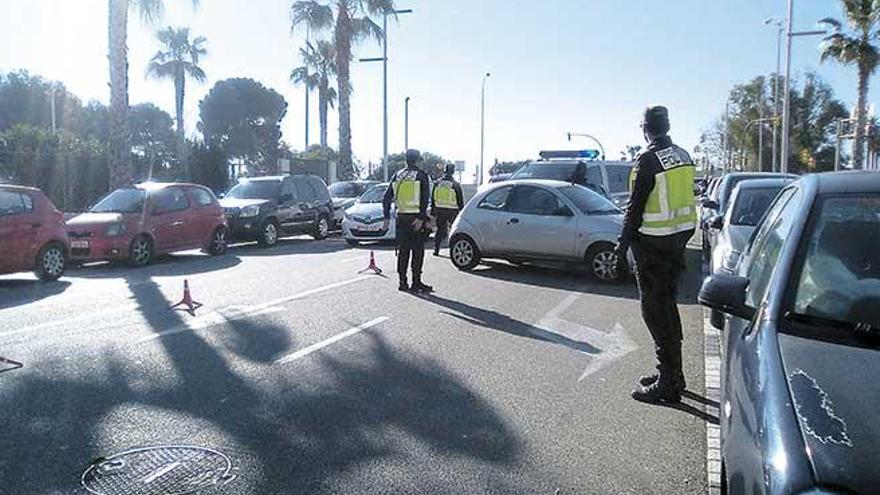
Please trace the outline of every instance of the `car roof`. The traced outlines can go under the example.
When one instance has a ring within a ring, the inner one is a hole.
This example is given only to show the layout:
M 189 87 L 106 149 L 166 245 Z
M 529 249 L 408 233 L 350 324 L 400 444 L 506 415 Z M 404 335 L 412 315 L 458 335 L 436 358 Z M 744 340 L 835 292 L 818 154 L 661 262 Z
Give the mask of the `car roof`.
M 634 166 L 634 162 L 626 161 L 602 160 L 569 159 L 539 159 L 528 162 L 528 165 L 576 165 L 579 163 L 584 163 L 587 167 L 599 165 L 603 164 L 608 165 L 621 165 Z
M 132 187 L 137 189 L 153 191 L 160 190 L 169 187 L 176 186 L 193 187 L 202 188 L 206 188 L 206 186 L 198 184 L 191 183 L 175 182 L 168 183 L 156 182 L 145 182 L 143 183 L 139 183 Z M 118 189 L 126 189 L 125 187 Z
M 552 188 L 559 188 L 572 185 L 572 182 L 544 179 L 519 179 L 515 181 L 493 183 L 490 188 L 494 190 L 494 189 L 506 186 L 518 186 L 527 185 L 540 186 Z
M 747 180 L 739 182 L 736 187 L 740 189 L 753 189 L 762 188 L 783 187 L 795 181 L 791 178 L 778 177 L 780 178 L 771 178 Z
M 0 184 L 0 189 L 18 192 L 43 192 L 38 188 L 18 185 L 6 184 Z
M 842 171 L 840 172 L 831 172 L 816 174 L 806 176 L 801 180 L 814 182 L 818 185 L 818 194 L 830 194 L 860 192 L 880 192 L 880 172 L 876 171 Z

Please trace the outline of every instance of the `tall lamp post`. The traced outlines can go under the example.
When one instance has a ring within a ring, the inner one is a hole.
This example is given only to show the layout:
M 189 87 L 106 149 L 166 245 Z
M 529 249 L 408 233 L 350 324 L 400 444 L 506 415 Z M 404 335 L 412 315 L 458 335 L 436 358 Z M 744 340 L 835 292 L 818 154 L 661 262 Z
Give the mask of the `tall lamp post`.
M 404 104 L 405 109 L 404 122 L 404 149 L 407 150 L 409 149 L 409 139 L 408 141 L 409 133 L 409 102 L 411 98 L 407 96 L 404 101 L 405 105 Z
M 572 141 L 572 136 L 582 137 L 590 139 L 596 143 L 600 149 L 601 154 L 600 159 L 604 162 L 606 154 L 603 146 L 599 140 L 593 136 L 589 134 L 581 133 L 573 133 L 569 132 L 567 135 L 568 141 Z
M 784 31 L 783 25 L 783 21 L 777 18 L 772 17 L 764 20 L 764 25 L 774 25 L 777 29 L 776 62 L 776 69 L 773 84 L 773 116 L 774 118 L 772 130 L 772 152 L 771 171 L 776 171 L 778 150 L 777 151 L 778 135 L 779 103 L 778 79 L 780 75 L 781 63 L 781 53 L 782 35 Z
M 477 181 L 477 185 L 482 185 L 484 172 L 485 123 L 485 95 L 486 81 L 491 75 L 491 73 L 487 72 L 482 79 L 481 100 L 481 133 L 480 156 L 480 162 L 479 173 Z

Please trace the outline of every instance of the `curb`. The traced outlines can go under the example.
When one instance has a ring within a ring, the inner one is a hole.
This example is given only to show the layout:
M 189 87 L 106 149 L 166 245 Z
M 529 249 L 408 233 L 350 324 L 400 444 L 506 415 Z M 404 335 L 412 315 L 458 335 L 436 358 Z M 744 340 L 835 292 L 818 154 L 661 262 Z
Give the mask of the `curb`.
M 705 365 L 705 397 L 711 401 L 720 405 L 721 340 L 721 332 L 710 325 L 710 310 L 703 308 L 704 359 Z M 721 471 L 720 426 L 707 422 L 706 426 L 707 464 L 707 494 L 712 495 L 721 495 Z M 705 408 L 705 412 L 720 419 L 720 407 L 707 404 Z

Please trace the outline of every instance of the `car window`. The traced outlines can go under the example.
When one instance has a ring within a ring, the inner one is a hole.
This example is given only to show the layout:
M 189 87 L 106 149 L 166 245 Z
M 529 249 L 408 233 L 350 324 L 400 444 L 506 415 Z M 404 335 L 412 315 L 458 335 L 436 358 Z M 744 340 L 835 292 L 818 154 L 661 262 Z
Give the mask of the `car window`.
M 586 177 L 587 183 L 597 185 L 603 185 L 604 183 L 602 175 L 601 167 L 597 165 L 587 166 Z
M 730 224 L 741 226 L 756 226 L 766 212 L 773 200 L 781 189 L 781 187 L 773 187 L 771 188 L 751 188 L 739 190 L 732 199 L 732 207 L 729 214 Z
M 93 206 L 90 211 L 96 213 L 137 213 L 142 211 L 144 206 L 144 200 L 146 196 L 146 192 L 141 189 L 131 188 L 129 189 L 117 189 L 106 196 Z
M 210 192 L 204 189 L 200 188 L 191 188 L 190 190 L 194 199 L 195 203 L 199 206 L 209 206 L 214 204 L 214 195 Z
M 508 211 L 516 213 L 547 216 L 552 215 L 559 207 L 564 206 L 555 194 L 548 190 L 540 187 L 530 186 L 517 186 L 513 190 L 508 201 Z
M 361 192 L 357 184 L 348 182 L 338 182 L 329 186 L 330 193 L 333 197 L 350 198 L 357 197 Z
M 281 181 L 275 180 L 242 180 L 226 194 L 225 198 L 246 199 L 277 199 L 280 193 Z
M 621 193 L 629 191 L 629 179 L 632 168 L 632 165 L 618 164 L 605 165 L 606 172 L 608 179 L 608 188 L 610 193 L 613 194 Z
M 810 233 L 805 236 L 807 242 L 803 265 L 800 272 L 795 293 L 794 309 L 796 313 L 856 324 L 865 323 L 880 329 L 880 248 L 880 193 L 831 197 L 825 198 L 819 204 L 816 219 L 812 224 Z
M 514 179 L 543 179 L 565 181 L 569 180 L 575 168 L 575 164 L 544 163 L 536 162 L 527 165 L 519 169 L 511 178 Z
M 151 196 L 151 202 L 154 207 L 153 211 L 156 215 L 185 210 L 189 207 L 189 202 L 185 193 L 180 187 L 169 187 L 159 191 Z
M 6 191 L 0 191 L 0 217 L 12 215 L 29 213 L 33 211 L 33 202 L 29 195 L 23 194 L 18 192 Z
M 746 302 L 753 307 L 758 307 L 764 299 L 767 291 L 772 274 L 778 262 L 785 242 L 794 224 L 799 218 L 801 201 L 803 194 L 799 188 L 787 189 L 784 197 L 775 203 L 773 209 L 767 217 L 759 235 L 755 239 L 750 251 L 750 261 L 747 273 L 750 283 L 747 293 Z
M 314 194 L 311 188 L 306 182 L 304 177 L 295 177 L 293 181 L 296 192 L 296 196 L 299 201 L 310 201 L 314 199 Z
M 503 210 L 505 207 L 509 196 L 513 188 L 509 186 L 497 189 L 488 194 L 482 199 L 478 205 L 478 208 L 493 210 Z
M 576 207 L 585 214 L 590 215 L 613 214 L 620 214 L 621 210 L 605 197 L 590 189 L 579 186 L 573 185 L 572 186 L 562 187 L 557 190 L 577 206 Z
M 288 179 L 282 182 L 280 193 L 282 195 L 290 195 L 291 200 L 295 200 L 298 198 L 294 184 L 292 180 Z
M 388 186 L 386 185 L 379 185 L 373 187 L 369 189 L 358 198 L 358 203 L 382 203 L 386 191 Z
M 314 193 L 315 198 L 322 202 L 326 202 L 331 200 L 327 187 L 323 180 L 315 176 L 311 176 L 313 177 L 308 177 L 308 182 L 312 189 Z

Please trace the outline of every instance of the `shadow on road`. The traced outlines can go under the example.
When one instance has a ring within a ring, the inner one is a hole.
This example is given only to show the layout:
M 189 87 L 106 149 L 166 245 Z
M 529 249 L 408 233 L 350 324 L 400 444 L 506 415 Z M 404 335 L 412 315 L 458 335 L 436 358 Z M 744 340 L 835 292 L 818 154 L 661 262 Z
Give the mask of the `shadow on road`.
M 459 301 L 455 301 L 431 294 L 422 297 L 426 300 L 450 310 L 441 312 L 471 324 L 507 333 L 513 335 L 561 345 L 577 351 L 589 354 L 597 354 L 601 351 L 587 343 L 570 339 L 566 337 L 525 323 L 498 312 L 475 307 Z
M 178 253 L 157 258 L 148 266 L 137 268 L 132 268 L 123 263 L 111 263 L 91 264 L 69 271 L 68 275 L 75 278 L 94 279 L 119 278 L 124 279 L 128 282 L 149 280 L 153 277 L 168 277 L 193 275 L 231 268 L 240 264 L 241 260 L 236 256 L 230 253 L 220 256 L 211 256 L 206 254 L 184 253 Z
M 19 306 L 38 301 L 42 299 L 63 293 L 71 284 L 68 280 L 60 280 L 53 282 L 41 282 L 37 280 L 13 279 L 2 279 L 0 282 L 0 309 L 4 309 L 12 307 Z
M 332 237 L 322 240 L 318 240 L 305 236 L 280 238 L 275 246 L 269 247 L 261 247 L 255 242 L 236 242 L 230 246 L 230 252 L 243 257 L 265 257 L 298 254 L 322 254 L 333 253 L 350 249 L 343 239 Z

